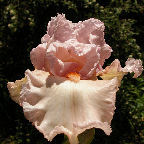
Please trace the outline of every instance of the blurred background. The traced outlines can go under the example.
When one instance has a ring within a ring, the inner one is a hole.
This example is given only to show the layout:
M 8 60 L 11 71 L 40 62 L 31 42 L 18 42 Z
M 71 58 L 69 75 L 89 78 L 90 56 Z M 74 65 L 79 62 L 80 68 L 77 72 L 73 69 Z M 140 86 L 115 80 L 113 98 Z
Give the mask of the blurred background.
M 109 64 L 116 58 L 120 60 L 122 67 L 129 56 L 131 57 L 144 60 L 144 0 L 0 0 L 0 144 L 61 144 L 64 138 L 63 134 L 56 136 L 51 143 L 44 139 L 43 135 L 34 128 L 29 121 L 24 118 L 23 111 L 21 107 L 10 99 L 7 87 L 7 82 L 23 78 L 25 70 L 28 69 L 32 70 L 34 69 L 30 61 L 30 51 L 40 43 L 42 37 L 46 32 L 48 21 L 59 13 L 64 13 L 67 19 L 76 22 L 88 19 L 92 17 L 103 21 L 105 25 L 105 41 L 111 46 L 113 50 L 111 57 L 107 60 L 105 65 Z M 143 74 L 138 79 L 132 79 L 133 74 L 128 74 L 123 80 L 120 88 L 117 94 L 115 115 L 112 121 L 112 132 L 110 136 L 106 136 L 103 131 L 99 129 L 95 129 L 95 137 L 91 144 L 144 144 L 144 83 Z

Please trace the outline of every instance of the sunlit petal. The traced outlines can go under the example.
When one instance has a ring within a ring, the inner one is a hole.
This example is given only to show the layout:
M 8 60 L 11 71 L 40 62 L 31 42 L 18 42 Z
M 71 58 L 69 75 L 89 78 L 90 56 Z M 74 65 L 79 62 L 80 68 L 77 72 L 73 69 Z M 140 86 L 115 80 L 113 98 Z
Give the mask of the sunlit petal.
M 66 78 L 48 75 L 45 77 L 45 81 L 39 81 L 43 83 L 42 85 L 36 85 L 34 80 L 33 82 L 33 77 L 38 77 L 41 76 L 28 70 L 27 69 L 26 74 L 28 81 L 23 87 L 21 93 L 20 99 L 20 103 L 23 107 L 26 118 L 30 120 L 36 127 L 39 131 L 43 133 L 48 140 L 52 140 L 57 134 L 62 133 L 66 134 L 70 140 L 71 144 L 76 144 L 78 134 L 79 134 L 86 130 L 94 127 L 102 129 L 108 136 L 111 132 L 110 124 L 114 113 L 115 105 L 115 96 L 118 89 L 118 85 L 117 78 L 110 80 L 98 80 L 94 81 L 90 80 L 81 80 L 77 82 L 72 81 Z

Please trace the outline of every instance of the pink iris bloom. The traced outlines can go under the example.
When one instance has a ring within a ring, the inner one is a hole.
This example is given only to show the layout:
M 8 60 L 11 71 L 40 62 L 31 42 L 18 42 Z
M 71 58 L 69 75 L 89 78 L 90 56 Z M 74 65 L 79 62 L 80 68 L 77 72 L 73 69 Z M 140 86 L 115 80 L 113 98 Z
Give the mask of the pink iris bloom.
M 41 39 L 42 43 L 32 50 L 30 54 L 31 61 L 35 68 L 35 71 L 26 70 L 24 78 L 15 82 L 8 82 L 8 88 L 12 99 L 23 107 L 23 110 L 26 118 L 35 125 L 35 126 L 50 142 L 57 134 L 64 133 L 68 137 L 70 144 L 79 144 L 77 136 L 88 129 L 95 128 L 101 128 L 108 136 L 111 132 L 111 128 L 110 125 L 112 120 L 115 108 L 115 98 L 123 76 L 129 72 L 135 72 L 134 78 L 138 77 L 142 72 L 142 61 L 131 58 L 128 59 L 124 68 L 121 67 L 119 60 L 114 60 L 111 65 L 103 69 L 103 65 L 106 59 L 110 57 L 112 50 L 110 46 L 105 42 L 104 35 L 104 24 L 99 20 L 91 18 L 82 22 L 73 23 L 65 18 L 65 15 L 58 14 L 58 16 L 51 19 L 52 20 L 48 23 L 47 32 Z M 103 80 L 97 80 L 99 75 Z

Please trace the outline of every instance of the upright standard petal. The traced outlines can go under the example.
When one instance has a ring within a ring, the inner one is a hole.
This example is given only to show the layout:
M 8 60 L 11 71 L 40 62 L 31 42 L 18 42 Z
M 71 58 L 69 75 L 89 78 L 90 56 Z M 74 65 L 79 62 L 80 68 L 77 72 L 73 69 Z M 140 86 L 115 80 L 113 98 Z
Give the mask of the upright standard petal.
M 32 64 L 33 64 L 36 69 L 43 69 L 44 67 L 45 60 L 46 50 L 47 43 L 42 43 L 44 44 L 39 44 L 35 49 L 34 47 L 30 53 L 30 56 Z
M 89 44 L 102 45 L 105 43 L 104 36 L 104 23 L 97 19 L 91 18 L 82 22 L 79 22 L 76 26 L 77 28 L 75 29 L 76 33 L 76 37 L 79 42 L 82 43 Z
M 73 30 L 74 32 L 73 27 L 73 26 L 72 22 L 66 19 L 64 14 L 60 15 L 62 14 L 58 14 L 57 17 L 52 17 L 51 21 L 48 24 L 47 29 L 47 33 L 50 37 L 54 36 L 54 39 L 60 41 L 60 42 L 64 42 L 68 40 L 69 39 L 70 39 L 74 37 Z
M 47 52 L 46 56 L 48 63 L 47 61 L 48 66 L 46 65 L 45 66 L 45 70 L 47 71 L 49 70 L 53 75 L 64 76 L 70 72 L 76 72 L 80 74 L 82 79 L 86 79 L 92 75 L 96 69 L 98 62 L 99 64 L 100 53 L 99 55 L 100 48 L 95 45 L 91 44 L 86 44 L 78 43 L 78 42 L 74 40 L 70 40 L 63 44 L 58 42 L 53 42 L 49 47 L 47 50 Z M 49 68 L 48 70 L 47 67 Z
M 57 17 L 53 17 L 49 23 L 48 22 L 47 33 L 42 37 L 41 41 L 43 44 L 39 45 L 37 48 L 32 50 L 31 53 L 31 60 L 35 68 L 38 69 L 44 70 L 51 73 L 56 76 L 65 76 L 67 73 L 72 72 L 76 72 L 80 74 L 82 79 L 88 79 L 96 73 L 102 70 L 102 67 L 106 58 L 107 60 L 111 54 L 112 51 L 110 46 L 106 44 L 104 37 L 104 23 L 97 19 L 91 18 L 87 20 L 78 22 L 79 23 L 73 23 L 65 18 L 65 16 L 63 13 L 62 15 L 58 14 Z M 46 45 L 45 49 L 45 46 L 42 45 Z
M 49 75 L 45 76 L 45 81 L 41 82 L 44 84 L 38 86 L 35 83 L 35 81 L 33 81 L 33 77 L 40 77 L 40 71 L 39 74 L 29 71 L 26 71 L 26 76 L 28 80 L 26 84 L 22 88 L 20 99 L 20 103 L 23 107 L 26 118 L 32 122 L 38 130 L 44 134 L 44 137 L 51 141 L 57 134 L 63 133 L 67 135 L 71 144 L 78 144 L 77 136 L 81 133 L 88 129 L 93 128 L 93 127 L 102 129 L 108 136 L 111 132 L 110 124 L 114 113 L 115 105 L 115 96 L 118 89 L 118 85 L 117 78 L 110 80 L 98 80 L 94 81 L 90 80 L 81 80 L 77 82 L 70 80 L 66 78 L 54 76 Z

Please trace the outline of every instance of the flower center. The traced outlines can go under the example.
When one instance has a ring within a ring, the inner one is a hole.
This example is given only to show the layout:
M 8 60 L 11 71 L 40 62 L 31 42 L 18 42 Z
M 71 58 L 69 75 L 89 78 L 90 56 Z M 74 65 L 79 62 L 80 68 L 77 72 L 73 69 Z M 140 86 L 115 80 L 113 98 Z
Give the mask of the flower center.
M 74 72 L 71 72 L 67 74 L 66 77 L 70 80 L 75 82 L 79 82 L 80 80 L 80 75 L 78 73 Z

